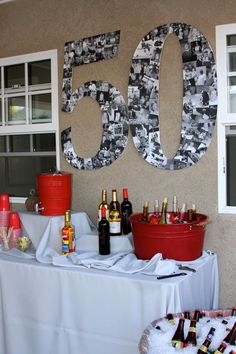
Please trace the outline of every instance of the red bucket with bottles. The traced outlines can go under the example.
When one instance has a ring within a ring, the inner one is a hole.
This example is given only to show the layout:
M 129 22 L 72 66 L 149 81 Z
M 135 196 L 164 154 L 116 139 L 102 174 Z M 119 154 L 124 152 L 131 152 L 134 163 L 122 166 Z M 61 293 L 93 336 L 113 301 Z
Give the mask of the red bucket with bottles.
M 132 229 L 134 248 L 136 256 L 141 259 L 150 259 L 157 253 L 161 253 L 164 258 L 173 259 L 181 261 L 190 261 L 199 258 L 202 253 L 206 228 L 206 225 L 210 222 L 206 215 L 200 213 L 196 213 L 195 221 L 181 223 L 165 224 L 153 224 L 149 222 L 144 222 L 142 213 L 132 214 L 130 218 Z M 169 212 L 169 217 L 172 216 L 172 212 Z M 151 217 L 152 213 L 149 213 L 148 216 Z

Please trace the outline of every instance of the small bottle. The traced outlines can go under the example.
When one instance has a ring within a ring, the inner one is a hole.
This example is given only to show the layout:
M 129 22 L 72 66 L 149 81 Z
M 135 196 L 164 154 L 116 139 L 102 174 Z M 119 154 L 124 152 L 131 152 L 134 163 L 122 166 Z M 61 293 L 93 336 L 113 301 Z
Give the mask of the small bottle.
M 175 333 L 173 337 L 172 338 L 171 342 L 174 348 L 175 347 L 177 349 L 183 348 L 184 346 L 184 325 L 185 319 L 183 318 L 179 318 L 179 322 Z
M 224 353 L 225 349 L 227 348 L 227 344 L 223 342 L 222 342 L 218 348 L 213 352 L 213 354 L 217 354 Z
M 107 202 L 107 191 L 108 190 L 104 189 L 102 191 L 102 202 L 99 204 L 98 209 L 98 224 L 101 219 L 101 211 L 104 206 L 106 210 L 106 217 L 108 220 L 109 214 L 109 206 Z
M 67 254 L 75 251 L 75 233 L 74 228 L 71 224 L 71 215 L 69 210 L 68 209 L 65 213 L 65 222 L 64 226 L 61 231 L 62 239 L 62 253 L 63 255 L 67 255 Z
M 195 346 L 197 345 L 196 332 L 196 320 L 192 319 L 190 322 L 189 331 L 188 329 L 188 334 L 184 342 L 184 346 L 186 347 Z
M 197 354 L 201 354 L 208 353 L 208 349 L 211 343 L 211 339 L 207 338 L 206 338 L 203 343 L 200 347 L 197 352 Z
M 149 205 L 148 201 L 145 201 L 143 207 L 143 211 L 142 220 L 143 222 L 147 222 L 149 221 L 148 219 L 148 215 Z
M 230 345 L 235 345 L 236 341 L 236 322 L 235 322 L 232 328 L 225 338 L 224 338 L 223 342 L 224 342 Z
M 159 224 L 167 224 L 167 213 L 168 201 L 167 197 L 165 197 L 162 204 L 161 216 L 160 217 Z
M 99 249 L 99 254 L 103 255 L 107 255 L 110 254 L 110 236 L 109 223 L 107 219 L 106 218 L 106 209 L 104 205 L 101 210 L 101 220 L 99 221 L 98 228 Z
M 109 217 L 108 222 L 109 220 L 110 234 L 111 236 L 120 235 L 121 235 L 121 213 L 120 204 L 117 199 L 117 193 L 116 189 L 113 189 L 112 192 L 112 201 L 110 202 L 109 213 Z
M 127 188 L 123 188 L 123 201 L 121 204 L 122 223 L 122 231 L 125 236 L 131 232 L 131 224 L 129 218 L 132 213 L 132 205 L 130 201 L 128 199 L 128 190 Z

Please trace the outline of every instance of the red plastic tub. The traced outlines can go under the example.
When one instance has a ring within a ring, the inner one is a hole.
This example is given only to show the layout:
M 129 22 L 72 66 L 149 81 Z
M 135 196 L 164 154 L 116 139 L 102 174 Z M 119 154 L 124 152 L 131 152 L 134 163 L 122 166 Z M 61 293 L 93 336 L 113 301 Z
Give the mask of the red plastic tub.
M 72 174 L 62 173 L 56 174 L 41 174 L 37 175 L 38 193 L 39 203 L 39 212 L 43 215 L 51 216 L 62 215 L 66 212 L 65 211 L 71 208 L 71 200 L 72 178 Z
M 153 224 L 142 222 L 142 213 L 131 215 L 130 219 L 131 221 L 134 246 L 136 256 L 141 259 L 150 259 L 157 253 L 162 253 L 163 258 L 167 258 L 182 261 L 190 261 L 199 258 L 202 254 L 206 225 L 209 223 L 207 215 L 197 213 L 197 221 L 181 224 Z

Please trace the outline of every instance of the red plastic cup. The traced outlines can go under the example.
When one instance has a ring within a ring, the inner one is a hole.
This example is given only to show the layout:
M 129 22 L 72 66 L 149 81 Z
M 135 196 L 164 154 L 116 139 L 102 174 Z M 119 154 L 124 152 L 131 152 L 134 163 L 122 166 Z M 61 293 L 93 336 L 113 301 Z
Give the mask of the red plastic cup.
M 10 206 L 9 195 L 7 194 L 0 194 L 0 211 L 10 211 Z
M 21 227 L 19 214 L 16 212 L 11 212 L 9 216 L 9 227 L 12 227 L 14 229 L 20 229 Z

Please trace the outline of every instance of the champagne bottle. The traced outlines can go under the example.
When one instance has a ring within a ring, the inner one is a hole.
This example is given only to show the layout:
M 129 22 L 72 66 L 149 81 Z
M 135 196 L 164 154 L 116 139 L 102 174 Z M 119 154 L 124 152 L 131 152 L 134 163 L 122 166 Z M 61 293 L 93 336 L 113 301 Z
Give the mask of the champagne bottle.
M 190 322 L 190 328 L 189 326 L 188 334 L 184 342 L 184 346 L 186 347 L 195 346 L 197 345 L 196 332 L 196 320 L 192 319 Z
M 110 234 L 111 236 L 120 235 L 121 235 L 121 213 L 120 204 L 117 199 L 117 193 L 116 189 L 113 189 L 112 192 L 112 201 L 110 202 L 109 213 L 109 218 Z
M 227 348 L 227 344 L 223 342 L 222 342 L 218 348 L 219 349 L 216 349 L 213 353 L 213 354 L 217 354 L 224 353 L 225 349 Z
M 192 208 L 190 209 L 188 209 L 188 222 L 192 222 L 197 220 L 196 213 L 196 208 L 195 204 L 192 204 Z
M 161 216 L 159 222 L 159 224 L 167 224 L 167 211 L 168 203 L 168 199 L 165 197 L 162 204 Z
M 131 224 L 129 218 L 132 213 L 132 205 L 128 198 L 128 190 L 127 188 L 123 188 L 123 201 L 121 204 L 122 223 L 122 231 L 124 235 L 126 235 L 131 232 Z
M 236 345 L 236 322 L 235 322 L 232 328 L 225 338 L 224 339 L 223 341 L 228 344 L 231 345 Z
M 184 346 L 184 325 L 185 319 L 183 318 L 179 318 L 179 322 L 176 330 L 173 337 L 172 338 L 171 342 L 174 348 L 175 347 L 177 349 L 183 348 Z
M 160 217 L 159 214 L 159 202 L 160 201 L 156 200 L 154 202 L 154 211 L 152 216 L 151 214 L 151 217 L 149 219 L 150 224 L 158 224 L 159 222 Z
M 195 309 L 193 317 L 194 321 L 195 319 L 197 323 L 201 317 L 201 311 L 199 309 Z
M 106 217 L 108 220 L 109 216 L 109 206 L 107 202 L 107 191 L 108 190 L 104 189 L 102 191 L 102 202 L 99 204 L 98 209 L 98 224 L 101 219 L 101 211 L 103 207 L 105 207 L 106 213 Z
M 106 218 L 106 209 L 104 205 L 101 210 L 101 219 L 99 222 L 98 226 L 99 250 L 99 254 L 103 255 L 107 255 L 110 254 L 110 236 L 109 223 L 107 219 Z
M 184 203 L 183 202 L 182 207 L 179 214 L 179 222 L 182 223 L 185 221 L 186 215 L 186 204 Z
M 148 222 L 148 215 L 149 205 L 148 201 L 145 201 L 143 206 L 143 210 L 142 221 L 144 222 Z
M 172 214 L 171 212 L 169 217 L 170 223 L 177 223 L 178 221 L 178 210 L 177 197 L 175 196 L 174 195 L 173 199 Z
M 64 226 L 61 231 L 62 239 L 62 254 L 66 255 L 67 254 L 75 251 L 75 232 L 74 228 L 71 224 L 71 215 L 69 210 L 68 209 L 65 213 L 65 222 Z

